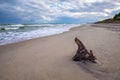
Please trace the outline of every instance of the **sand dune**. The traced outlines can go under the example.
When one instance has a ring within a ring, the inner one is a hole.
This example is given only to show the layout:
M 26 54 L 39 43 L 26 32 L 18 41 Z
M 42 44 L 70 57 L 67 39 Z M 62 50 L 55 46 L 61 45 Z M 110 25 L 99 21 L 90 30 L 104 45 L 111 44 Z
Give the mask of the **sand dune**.
M 1 46 L 0 47 L 0 80 L 119 80 L 120 78 L 120 36 L 118 30 L 117 32 L 115 31 L 109 30 L 105 28 L 99 28 L 102 26 L 95 24 L 97 25 L 85 25 L 71 29 L 70 31 L 60 34 L 52 36 L 36 39 L 25 41 L 7 45 Z M 76 36 L 82 41 L 87 48 L 88 50 L 92 49 L 94 53 L 94 54 L 97 58 L 97 64 L 92 63 L 88 62 L 76 62 L 72 61 L 72 58 L 75 54 L 77 49 L 77 45 L 75 44 L 74 39 Z M 104 24 L 104 26 L 108 26 L 107 25 Z M 109 25 L 109 26 L 113 26 L 114 27 L 113 25 Z

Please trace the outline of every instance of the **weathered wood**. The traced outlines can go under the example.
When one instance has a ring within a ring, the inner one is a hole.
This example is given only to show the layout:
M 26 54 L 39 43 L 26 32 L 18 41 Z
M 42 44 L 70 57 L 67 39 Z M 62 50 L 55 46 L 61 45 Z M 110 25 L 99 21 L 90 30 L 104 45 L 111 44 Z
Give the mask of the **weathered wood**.
M 75 41 L 78 46 L 78 49 L 74 57 L 73 58 L 74 61 L 77 61 L 88 60 L 92 62 L 96 63 L 96 60 L 95 62 L 96 58 L 93 54 L 92 50 L 91 49 L 89 53 L 88 51 L 82 42 L 81 42 L 76 36 Z

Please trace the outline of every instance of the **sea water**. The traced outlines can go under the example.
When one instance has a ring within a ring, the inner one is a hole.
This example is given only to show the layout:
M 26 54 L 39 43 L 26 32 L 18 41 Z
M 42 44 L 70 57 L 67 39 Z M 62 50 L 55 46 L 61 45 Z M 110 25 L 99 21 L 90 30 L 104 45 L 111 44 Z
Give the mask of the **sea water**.
M 78 26 L 80 26 L 80 24 L 30 24 L 32 25 L 28 24 L 23 24 L 25 25 L 21 24 L 1 24 L 0 27 L 0 45 L 3 45 L 17 42 L 25 40 L 29 40 L 30 39 L 42 37 L 51 35 L 63 33 L 63 32 L 71 30 L 70 29 L 70 28 Z

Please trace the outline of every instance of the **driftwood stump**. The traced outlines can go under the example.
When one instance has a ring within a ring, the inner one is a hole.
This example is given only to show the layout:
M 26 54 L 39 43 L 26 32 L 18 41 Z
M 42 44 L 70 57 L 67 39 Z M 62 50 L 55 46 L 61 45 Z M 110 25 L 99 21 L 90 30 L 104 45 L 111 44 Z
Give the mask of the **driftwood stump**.
M 80 41 L 76 36 L 75 41 L 78 46 L 78 49 L 74 57 L 73 56 L 73 61 L 77 61 L 88 60 L 94 63 L 96 63 L 95 59 L 96 61 L 96 58 L 93 54 L 92 50 L 91 49 L 89 53 L 88 51 L 81 41 Z

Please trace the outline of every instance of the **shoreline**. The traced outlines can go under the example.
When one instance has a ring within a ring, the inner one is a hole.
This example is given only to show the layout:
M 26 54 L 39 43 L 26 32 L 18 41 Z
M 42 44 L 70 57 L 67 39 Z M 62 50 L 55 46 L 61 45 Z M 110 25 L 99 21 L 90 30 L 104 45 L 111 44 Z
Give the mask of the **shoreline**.
M 21 42 L 30 40 L 42 38 L 52 36 L 58 35 L 63 33 L 66 32 L 70 31 L 72 28 L 80 27 L 81 26 L 85 24 L 80 24 L 80 26 L 74 26 L 70 28 L 67 30 L 63 31 L 59 33 L 52 34 L 44 36 L 31 38 L 22 40 L 17 41 L 13 42 L 6 43 L 0 44 L 0 46 L 8 45 Z
M 0 74 L 0 79 L 3 80 L 7 80 L 5 79 L 12 80 L 27 80 L 25 79 L 32 80 L 75 80 L 81 80 L 79 79 L 86 80 L 115 80 L 120 79 L 119 75 L 120 73 L 120 53 L 119 55 L 120 51 L 119 52 L 120 47 L 119 40 L 120 42 L 119 35 L 119 34 L 114 31 L 109 30 L 105 28 L 101 28 L 96 25 L 96 27 L 91 24 L 86 24 L 88 25 L 83 25 L 80 27 L 75 27 L 66 32 L 60 34 L 48 36 L 40 38 L 19 42 L 11 44 L 0 46 Z M 72 58 L 75 54 L 77 50 L 77 46 L 74 41 L 75 36 L 76 37 L 77 37 L 81 40 L 88 50 L 92 49 L 94 54 L 97 58 L 97 64 L 95 64 L 88 62 L 76 62 L 72 61 Z

